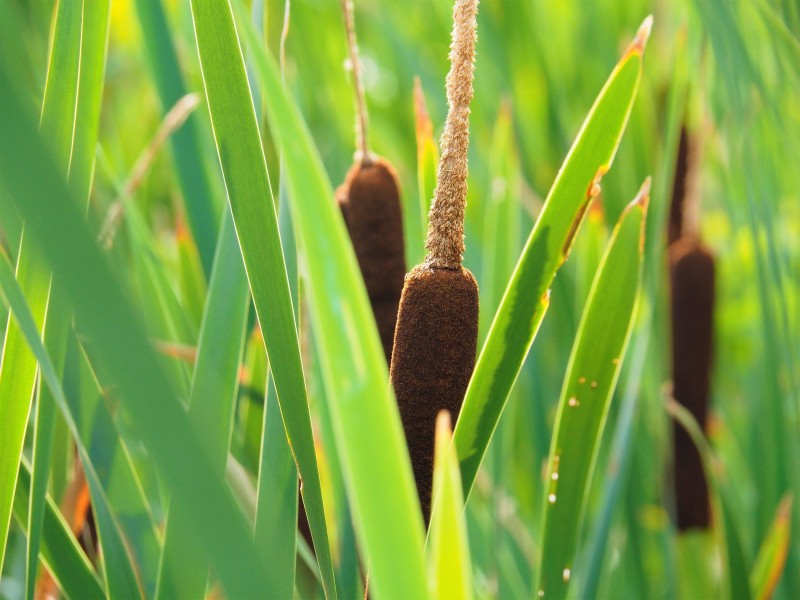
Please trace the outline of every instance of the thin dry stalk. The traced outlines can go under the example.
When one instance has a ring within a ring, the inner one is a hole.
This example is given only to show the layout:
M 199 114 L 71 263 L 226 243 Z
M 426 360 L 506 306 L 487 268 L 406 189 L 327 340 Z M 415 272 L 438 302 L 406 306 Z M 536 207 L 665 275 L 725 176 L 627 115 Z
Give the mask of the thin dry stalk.
M 363 166 L 369 166 L 374 161 L 368 149 L 368 115 L 366 107 L 365 94 L 362 77 L 362 67 L 355 33 L 354 12 L 352 0 L 341 0 L 341 4 L 345 23 L 352 75 L 356 113 L 356 144 L 357 148 L 356 159 Z
M 171 135 L 181 127 L 199 104 L 200 100 L 197 94 L 191 93 L 181 98 L 168 112 L 154 137 L 138 158 L 129 177 L 122 187 L 121 191 L 109 208 L 98 236 L 99 244 L 109 250 L 113 244 L 119 223 L 124 213 L 125 203 L 134 193 L 141 184 L 150 168 L 157 153 Z

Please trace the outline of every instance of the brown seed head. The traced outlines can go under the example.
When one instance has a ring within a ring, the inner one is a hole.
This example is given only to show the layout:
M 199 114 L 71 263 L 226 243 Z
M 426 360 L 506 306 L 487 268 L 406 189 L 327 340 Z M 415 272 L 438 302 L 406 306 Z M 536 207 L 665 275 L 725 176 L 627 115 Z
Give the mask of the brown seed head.
M 453 13 L 454 23 L 450 56 L 451 68 L 446 81 L 449 110 L 441 140 L 442 153 L 438 168 L 438 181 L 429 216 L 429 225 L 426 247 L 429 253 L 426 259 L 427 266 L 454 269 L 460 266 L 464 250 L 464 221 L 467 187 L 467 155 L 469 143 L 469 105 L 473 96 L 473 78 L 477 22 L 476 20 L 478 0 L 456 0 Z

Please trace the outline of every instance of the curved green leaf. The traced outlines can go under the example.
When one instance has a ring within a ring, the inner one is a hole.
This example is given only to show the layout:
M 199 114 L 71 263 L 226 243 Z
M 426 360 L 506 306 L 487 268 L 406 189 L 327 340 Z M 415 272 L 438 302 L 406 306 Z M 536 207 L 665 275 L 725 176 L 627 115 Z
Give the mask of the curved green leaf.
M 541 213 L 528 239 L 504 295 L 478 359 L 455 430 L 454 438 L 461 466 L 465 497 L 469 495 L 479 467 L 504 408 L 506 401 L 531 346 L 549 304 L 549 289 L 556 272 L 566 259 L 575 236 L 590 203 L 597 192 L 600 177 L 609 169 L 627 122 L 637 92 L 642 70 L 642 56 L 652 21 L 648 18 L 612 73 L 590 111 L 548 195 Z
M 310 311 L 316 333 L 329 410 L 361 550 L 369 569 L 369 591 L 377 598 L 413 597 L 422 599 L 427 596 L 423 550 L 423 525 L 398 412 L 390 389 L 387 369 L 361 275 L 341 215 L 333 200 L 333 191 L 309 132 L 295 102 L 283 89 L 275 60 L 263 49 L 251 24 L 243 17 L 239 22 L 247 48 L 253 55 L 257 74 L 262 79 L 269 122 L 283 152 L 289 191 L 289 202 L 301 251 L 305 254 L 308 273 Z
M 268 353 L 285 428 L 303 482 L 302 489 L 326 593 L 331 599 L 336 597 L 335 579 L 306 393 L 298 339 L 276 213 L 244 62 L 228 0 L 193 0 L 192 5 L 197 45 L 215 140 L 232 213 L 257 314 Z
M 611 237 L 590 291 L 576 337 L 560 398 L 548 464 L 541 529 L 543 533 L 536 590 L 539 596 L 558 599 L 566 597 L 575 563 L 579 535 L 599 447 L 612 397 L 633 325 L 641 279 L 644 230 L 650 183 L 648 179 L 637 197 L 624 211 Z

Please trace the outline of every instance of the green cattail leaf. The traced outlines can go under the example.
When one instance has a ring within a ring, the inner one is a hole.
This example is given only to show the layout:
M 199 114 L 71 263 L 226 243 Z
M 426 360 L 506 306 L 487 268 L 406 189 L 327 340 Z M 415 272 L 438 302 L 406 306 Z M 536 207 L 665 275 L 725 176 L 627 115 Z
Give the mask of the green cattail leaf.
M 364 285 L 343 221 L 333 199 L 333 191 L 298 107 L 283 89 L 275 60 L 265 52 L 252 26 L 243 14 L 239 22 L 246 46 L 253 56 L 257 74 L 262 80 L 269 122 L 283 152 L 288 180 L 289 202 L 300 248 L 307 261 L 310 313 L 317 331 L 320 360 L 333 427 L 360 547 L 369 570 L 369 592 L 377 598 L 428 597 L 423 554 L 423 527 L 398 412 L 391 393 L 386 365 Z
M 293 450 L 303 482 L 303 494 L 326 593 L 331 599 L 336 597 L 333 565 L 324 514 L 322 495 L 288 279 L 266 164 L 241 49 L 228 0 L 194 0 L 192 4 L 197 45 L 213 130 L 232 213 L 256 310 L 265 340 L 287 437 Z
M 714 528 L 714 535 L 724 557 L 723 570 L 724 579 L 720 597 L 748 600 L 752 597 L 751 587 L 748 578 L 750 570 L 743 550 L 737 516 L 722 480 L 723 476 L 722 466 L 718 457 L 713 451 L 704 434 L 702 428 L 690 412 L 676 401 L 670 398 L 667 405 L 667 410 L 680 426 L 686 430 L 699 452 L 709 487 Z
M 193 115 L 188 117 L 182 126 L 170 136 L 177 177 L 183 197 L 187 218 L 206 276 L 210 276 L 214 256 L 218 224 L 219 204 L 214 202 L 215 196 L 202 150 L 205 146 L 200 135 L 200 118 Z M 178 58 L 178 54 L 171 34 L 162 0 L 136 0 L 135 7 L 143 32 L 143 43 L 159 96 L 163 113 L 167 113 L 188 91 Z
M 465 496 L 469 495 L 479 467 L 520 370 L 549 304 L 549 289 L 556 272 L 565 260 L 600 177 L 609 169 L 627 122 L 641 77 L 642 55 L 649 30 L 649 19 L 633 43 L 616 66 L 590 111 L 548 195 L 541 213 L 527 241 L 498 309 L 478 359 L 455 430 L 454 438 L 461 466 Z
M 541 529 L 543 533 L 538 573 L 537 594 L 546 598 L 565 598 L 573 576 L 580 531 L 598 451 L 612 397 L 634 321 L 641 278 L 644 242 L 644 229 L 650 184 L 648 179 L 637 197 L 623 213 L 612 235 L 600 264 L 587 300 L 572 351 L 560 398 L 548 463 Z
M 189 403 L 189 415 L 197 430 L 204 438 L 218 475 L 225 473 L 239 379 L 239 368 L 242 356 L 249 301 L 247 281 L 230 213 L 226 210 L 218 242 L 198 345 Z M 170 503 L 165 533 L 157 592 L 157 598 L 201 597 L 205 594 L 208 566 L 207 560 L 191 541 L 191 529 L 194 525 L 180 501 L 176 499 Z
M 100 579 L 69 528 L 53 499 L 47 494 L 44 512 L 40 549 L 40 556 L 62 593 L 69 599 L 101 600 L 106 598 Z M 32 479 L 31 468 L 24 458 L 20 461 L 16 493 L 14 499 L 14 514 L 17 521 L 23 529 L 28 525 L 29 491 Z
M 95 161 L 95 156 L 99 127 L 100 107 L 104 83 L 109 17 L 109 0 L 92 2 L 59 3 L 56 28 L 63 26 L 70 31 L 76 27 L 80 29 L 80 38 L 76 40 L 67 35 L 67 42 L 79 46 L 79 64 L 74 111 L 74 115 L 54 114 L 46 108 L 58 105 L 54 99 L 49 101 L 46 93 L 42 115 L 42 128 L 48 120 L 65 119 L 68 124 L 74 122 L 73 132 L 62 131 L 60 135 L 70 136 L 71 152 L 67 161 L 70 181 L 77 193 L 88 201 Z M 33 600 L 38 568 L 38 546 L 46 492 L 50 476 L 53 436 L 56 426 L 56 404 L 48 387 L 40 385 L 35 418 L 34 443 L 27 569 L 26 574 L 26 598 Z M 50 293 L 46 319 L 47 325 L 44 335 L 46 348 L 61 373 L 63 369 L 71 320 L 70 310 L 56 286 Z M 54 54 L 74 50 L 63 46 L 64 36 L 54 37 L 48 76 L 62 79 L 52 71 L 59 66 Z M 53 139 L 59 139 L 57 133 L 65 124 L 52 122 Z
M 432 511 L 427 544 L 428 572 L 429 584 L 432 597 L 442 599 L 447 598 L 469 600 L 473 597 L 472 569 L 458 462 L 455 450 L 451 445 L 452 433 L 449 414 L 443 410 L 437 418 L 434 458 L 433 493 L 438 500 Z
M 48 385 L 54 401 L 62 410 L 72 433 L 78 443 L 78 450 L 86 475 L 97 525 L 98 535 L 103 548 L 104 575 L 109 598 L 134 598 L 142 596 L 133 565 L 117 523 L 108 505 L 107 499 L 86 449 L 80 441 L 78 428 L 72 416 L 55 367 L 38 333 L 35 322 L 22 294 L 22 290 L 13 277 L 13 269 L 5 256 L 0 256 L 0 288 L 11 309 L 11 313 L 37 361 L 41 370 L 42 378 Z
M 750 575 L 750 581 L 753 598 L 757 600 L 767 600 L 772 597 L 781 578 L 788 554 L 791 528 L 792 495 L 787 495 L 778 506 L 772 525 L 760 548 Z
M 266 586 L 261 570 L 263 560 L 252 539 L 252 530 L 231 492 L 214 473 L 202 439 L 192 426 L 178 396 L 171 387 L 150 344 L 142 333 L 138 319 L 98 248 L 73 195 L 50 156 L 5 69 L 0 69 L 0 100 L 4 108 L 0 113 L 0 125 L 8 142 L 0 145 L 0 176 L 8 193 L 0 195 L 0 200 L 16 208 L 56 275 L 75 310 L 77 327 L 85 344 L 113 385 L 120 408 L 159 471 L 167 492 L 185 502 L 191 514 L 194 539 L 210 557 L 211 565 L 229 597 L 245 597 Z M 47 380 L 54 392 L 58 382 Z M 31 344 L 38 338 L 27 336 Z
M 0 483 L 0 572 L 3 565 L 19 460 L 36 380 L 36 361 L 19 330 L 9 314 L 0 364 Z M 68 173 L 73 141 L 78 85 L 80 73 L 81 29 L 83 2 L 62 1 L 55 6 L 55 21 L 52 33 L 48 69 L 40 120 L 40 127 L 50 143 L 50 149 L 58 161 L 63 173 Z M 23 233 L 17 256 L 17 279 L 28 302 L 39 331 L 44 329 L 50 292 L 50 273 L 30 238 Z M 33 497 L 34 509 L 30 515 L 33 520 L 33 538 L 29 540 L 29 553 L 38 556 L 36 548 L 44 494 L 38 493 Z M 36 564 L 29 565 L 28 572 L 35 576 Z

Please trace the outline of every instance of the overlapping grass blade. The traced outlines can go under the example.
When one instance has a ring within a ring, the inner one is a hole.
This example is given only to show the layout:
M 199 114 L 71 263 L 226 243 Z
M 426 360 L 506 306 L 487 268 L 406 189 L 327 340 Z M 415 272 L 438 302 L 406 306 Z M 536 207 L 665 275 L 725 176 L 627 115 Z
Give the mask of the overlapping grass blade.
M 56 14 L 56 26 L 48 71 L 48 85 L 43 103 L 42 132 L 55 142 L 60 159 L 68 170 L 71 183 L 79 196 L 88 200 L 94 166 L 105 67 L 109 17 L 109 0 L 92 2 L 59 2 Z M 37 574 L 39 537 L 50 470 L 50 460 L 56 421 L 56 406 L 49 387 L 40 386 L 36 410 L 29 532 L 26 580 L 26 597 L 32 600 Z M 59 372 L 63 371 L 71 317 L 69 308 L 56 287 L 50 293 L 46 320 L 45 345 Z M 70 62 L 66 65 L 60 65 L 59 53 L 64 53 Z M 78 66 L 72 63 L 77 48 Z M 58 70 L 66 66 L 64 73 Z
M 565 260 L 586 210 L 595 194 L 599 178 L 609 169 L 628 119 L 641 77 L 642 56 L 651 25 L 649 17 L 605 84 L 581 129 L 551 189 L 541 213 L 527 241 L 504 295 L 478 359 L 455 430 L 454 438 L 461 466 L 465 496 L 469 495 L 479 466 L 512 388 L 548 306 L 550 285 L 557 270 Z
M 270 591 L 276 597 L 291 597 L 294 591 L 298 512 L 298 485 L 297 470 L 287 443 L 273 382 L 270 374 L 265 398 L 261 456 L 258 477 L 257 502 L 255 525 L 256 543 L 262 546 L 268 561 L 265 571 L 270 583 Z
M 218 243 L 200 335 L 189 404 L 189 415 L 203 438 L 218 475 L 224 474 L 229 446 L 249 302 L 249 291 L 230 213 L 226 210 Z M 171 502 L 166 526 L 157 594 L 159 598 L 202 597 L 205 591 L 208 569 L 208 563 L 191 542 L 191 529 L 193 525 L 180 501 L 176 499 Z
M 612 235 L 590 291 L 576 337 L 561 394 L 548 464 L 542 519 L 542 542 L 536 591 L 548 598 L 566 598 L 574 567 L 581 526 L 598 451 L 612 397 L 634 321 L 641 278 L 644 242 L 644 228 L 650 183 L 648 179 L 637 197 L 623 213 Z
M 70 339 L 65 370 L 64 392 L 70 405 L 70 417 L 75 423 L 78 433 L 77 443 L 85 448 L 100 485 L 107 496 L 110 509 L 114 519 L 124 533 L 124 543 L 129 549 L 146 597 L 152 597 L 155 591 L 157 560 L 160 553 L 161 541 L 152 509 L 142 487 L 141 476 L 134 466 L 121 430 L 115 425 L 103 392 L 87 357 L 73 332 Z
M 176 172 L 184 200 L 189 225 L 200 255 L 206 276 L 210 278 L 216 243 L 219 208 L 213 201 L 215 196 L 203 156 L 200 132 L 200 119 L 196 116 L 190 116 L 179 130 L 170 137 Z M 164 9 L 162 0 L 136 0 L 135 4 L 143 32 L 143 42 L 158 91 L 164 114 L 188 93 Z
M 427 594 L 423 555 L 423 531 L 420 511 L 396 406 L 390 392 L 387 370 L 362 279 L 342 219 L 333 202 L 333 191 L 297 105 L 284 91 L 274 59 L 265 52 L 250 24 L 243 18 L 238 19 L 246 46 L 253 56 L 258 75 L 262 78 L 269 123 L 280 144 L 285 161 L 292 215 L 301 251 L 305 254 L 308 268 L 309 303 L 316 334 L 329 409 L 361 550 L 370 574 L 370 594 L 378 598 L 408 597 L 425 598 Z
M 451 444 L 452 434 L 449 414 L 444 411 L 437 418 L 436 429 L 433 482 L 433 495 L 438 499 L 432 514 L 427 542 L 428 576 L 432 596 L 439 599 L 450 598 L 468 600 L 473 597 L 472 568 L 470 557 L 466 521 L 457 456 Z
M 141 597 L 131 558 L 128 553 L 117 524 L 108 506 L 106 497 L 85 447 L 79 442 L 78 449 L 86 474 L 92 500 L 99 538 L 103 548 L 104 574 L 108 593 L 111 598 Z M 25 302 L 21 289 L 13 278 L 13 271 L 5 256 L 0 256 L 0 288 L 8 301 L 11 311 L 35 358 L 39 363 L 43 380 L 47 382 L 54 400 L 60 407 L 76 440 L 80 439 L 77 426 L 71 416 L 68 402 L 63 392 L 57 371 L 40 338 L 32 315 Z M 46 484 L 40 491 L 44 494 L 46 490 Z M 28 593 L 34 591 L 30 586 Z
M 791 521 L 792 495 L 787 495 L 779 505 L 771 527 L 759 550 L 750 575 L 750 581 L 753 598 L 757 600 L 767 600 L 773 596 L 782 575 L 788 554 L 791 528 Z
M 106 596 L 100 580 L 68 526 L 52 498 L 47 496 L 45 505 L 40 547 L 40 556 L 63 594 L 69 599 L 104 600 Z M 19 474 L 17 482 L 17 489 L 14 499 L 14 515 L 21 527 L 26 527 L 28 521 L 29 493 L 31 482 L 31 474 L 29 466 L 24 458 L 19 463 Z
M 725 580 L 723 584 L 722 596 L 746 600 L 751 599 L 751 590 L 748 575 L 750 571 L 743 551 L 740 534 L 732 504 L 726 496 L 726 492 L 720 481 L 721 471 L 719 460 L 710 446 L 701 427 L 690 412 L 675 400 L 670 399 L 667 404 L 667 412 L 687 431 L 700 454 L 709 488 L 713 513 L 714 533 L 725 559 L 723 568 Z
M 2 569 L 19 461 L 36 378 L 36 361 L 13 320 L 9 315 L 0 364 L 0 439 L 0 572 Z M 47 77 L 41 113 L 40 127 L 51 144 L 51 149 L 65 173 L 68 171 L 72 149 L 80 67 L 82 2 L 60 1 L 55 8 L 55 22 L 51 42 Z M 23 233 L 17 257 L 17 276 L 40 332 L 44 330 L 50 291 L 50 273 L 30 238 Z M 33 537 L 29 539 L 30 551 L 36 559 L 37 532 L 43 506 L 43 494 L 33 495 L 34 505 L 30 515 L 33 520 Z M 28 582 L 36 572 L 36 564 L 29 566 Z
M 0 89 L 4 110 L 0 112 L 0 124 L 8 142 L 0 146 L 0 173 L 8 193 L 1 196 L 4 202 L 12 202 L 44 252 L 75 308 L 78 328 L 92 354 L 114 380 L 116 395 L 124 412 L 158 468 L 172 497 L 181 497 L 190 507 L 194 537 L 211 558 L 212 566 L 230 597 L 247 596 L 255 589 L 266 588 L 260 566 L 263 560 L 253 541 L 251 529 L 231 493 L 215 475 L 203 444 L 191 425 L 176 395 L 170 386 L 150 346 L 140 331 L 136 317 L 97 248 L 68 188 L 37 133 L 29 115 L 3 68 L 0 72 Z
M 212 125 L 233 218 L 254 302 L 266 345 L 285 428 L 303 483 L 303 496 L 326 593 L 331 599 L 336 597 L 335 579 L 309 413 L 297 334 L 274 203 L 241 49 L 228 0 L 192 1 L 192 9 L 198 50 Z

